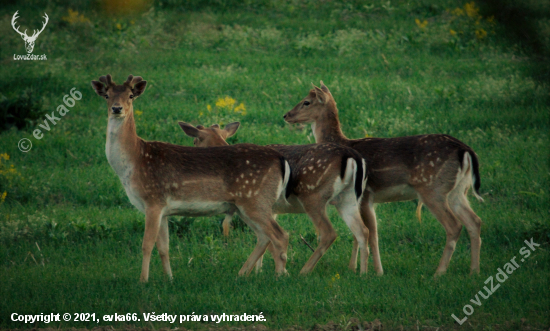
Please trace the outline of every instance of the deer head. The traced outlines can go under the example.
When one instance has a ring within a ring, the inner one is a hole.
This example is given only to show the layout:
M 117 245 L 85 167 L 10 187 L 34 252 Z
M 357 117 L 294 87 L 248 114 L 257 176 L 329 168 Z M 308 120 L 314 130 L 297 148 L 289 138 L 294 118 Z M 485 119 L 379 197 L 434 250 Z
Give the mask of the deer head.
M 196 127 L 184 122 L 178 122 L 183 131 L 189 136 L 194 138 L 194 145 L 198 147 L 204 147 L 223 146 L 228 145 L 226 139 L 234 135 L 240 126 L 240 122 L 234 122 L 226 125 L 222 130 L 218 124 L 213 124 L 210 128 L 206 128 L 200 124 Z
M 49 16 L 45 13 L 45 22 L 44 22 L 41 30 L 37 31 L 38 30 L 33 30 L 33 35 L 29 37 L 26 33 L 27 29 L 23 33 L 19 31 L 19 27 L 16 27 L 16 21 L 18 17 L 18 11 L 15 11 L 17 12 L 13 15 L 11 23 L 13 28 L 23 39 L 25 43 L 25 46 L 27 53 L 31 54 L 34 48 L 35 42 L 38 37 L 44 29 L 47 24 L 49 20 Z
M 312 84 L 313 88 L 306 97 L 299 102 L 294 108 L 283 116 L 285 121 L 292 124 L 295 123 L 311 123 L 316 121 L 324 116 L 333 112 L 337 113 L 336 103 L 333 98 L 329 90 L 321 80 L 321 86 L 320 88 Z
M 107 100 L 109 112 L 109 118 L 123 118 L 130 114 L 133 110 L 132 104 L 134 99 L 141 95 L 144 92 L 147 82 L 142 79 L 142 77 L 138 76 L 129 75 L 127 81 L 121 85 L 117 85 L 112 79 L 111 75 L 101 76 L 98 81 L 92 81 L 92 86 L 97 94 Z

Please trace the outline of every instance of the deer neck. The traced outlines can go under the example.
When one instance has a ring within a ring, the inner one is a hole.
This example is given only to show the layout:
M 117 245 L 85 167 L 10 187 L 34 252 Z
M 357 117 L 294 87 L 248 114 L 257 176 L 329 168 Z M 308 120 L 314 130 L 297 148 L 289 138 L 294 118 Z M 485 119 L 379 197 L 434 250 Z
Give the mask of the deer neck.
M 110 117 L 108 122 L 106 146 L 106 155 L 110 165 L 120 178 L 124 186 L 128 184 L 135 165 L 139 157 L 140 149 L 139 145 L 140 139 L 136 133 L 133 111 L 131 108 L 129 114 L 123 118 Z
M 315 139 L 316 143 L 321 143 L 332 142 L 342 144 L 344 144 L 348 139 L 341 130 L 341 128 L 336 107 L 331 107 L 319 117 L 316 121 L 312 123 L 312 129 Z

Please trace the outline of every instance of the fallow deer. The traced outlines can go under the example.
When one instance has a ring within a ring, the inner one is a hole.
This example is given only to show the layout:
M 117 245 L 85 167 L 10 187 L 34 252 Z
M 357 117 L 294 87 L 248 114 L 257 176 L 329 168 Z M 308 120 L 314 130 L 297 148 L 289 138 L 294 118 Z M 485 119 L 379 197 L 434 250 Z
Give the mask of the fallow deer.
M 291 176 L 287 192 L 289 205 L 276 204 L 273 210 L 275 214 L 294 213 L 306 213 L 313 223 L 319 234 L 319 245 L 300 272 L 304 274 L 311 272 L 319 260 L 336 238 L 336 233 L 328 217 L 326 210 L 328 204 L 334 204 L 339 213 L 350 229 L 355 238 L 349 268 L 356 271 L 358 250 L 360 251 L 360 274 L 367 273 L 368 253 L 368 231 L 360 217 L 359 208 L 362 192 L 366 183 L 366 167 L 364 159 L 355 150 L 340 145 L 328 143 L 313 145 L 298 145 L 294 146 L 274 145 L 268 145 L 282 154 L 289 162 L 291 169 Z M 199 147 L 220 146 L 228 145 L 225 139 L 235 133 L 239 126 L 238 122 L 228 124 L 223 130 L 216 123 L 209 128 L 202 126 L 195 127 L 184 122 L 178 122 L 187 135 L 194 137 L 194 144 Z M 233 214 L 227 214 L 224 223 L 224 232 L 228 233 L 229 223 Z M 261 257 L 256 270 L 261 267 Z
M 354 148 L 365 158 L 369 166 L 367 188 L 362 200 L 361 215 L 369 230 L 369 240 L 373 255 L 377 253 L 378 236 L 376 218 L 373 205 L 379 203 L 417 199 L 428 207 L 445 229 L 447 238 L 443 254 L 435 275 L 444 274 L 447 269 L 463 225 L 467 228 L 471 243 L 471 273 L 478 273 L 481 241 L 480 235 L 481 219 L 473 212 L 467 199 L 467 191 L 472 185 L 474 195 L 478 200 L 483 201 L 479 194 L 480 180 L 478 160 L 476 153 L 468 146 L 455 138 L 444 134 L 432 134 L 391 138 L 378 138 L 348 139 L 341 130 L 336 103 L 328 88 L 321 81 L 321 88 L 316 87 L 290 111 L 283 116 L 287 123 L 310 123 L 317 143 L 332 142 Z M 381 264 L 377 267 L 382 270 Z
M 132 102 L 145 91 L 146 83 L 141 77 L 129 76 L 124 84 L 118 86 L 108 74 L 92 82 L 92 86 L 97 94 L 106 99 L 108 106 L 108 119 L 106 149 L 107 160 L 120 179 L 132 204 L 146 215 L 145 230 L 142 247 L 143 255 L 141 282 L 147 282 L 149 274 L 149 267 L 152 249 L 156 242 L 165 274 L 172 278 L 169 257 L 169 239 L 168 216 L 175 215 L 198 216 L 224 213 L 234 208 L 242 218 L 254 231 L 258 240 L 255 248 L 241 269 L 238 275 L 246 275 L 252 270 L 256 262 L 264 253 L 267 247 L 271 243 L 277 274 L 286 273 L 288 234 L 273 220 L 272 207 L 284 194 L 290 175 L 289 165 L 282 155 L 272 149 L 248 144 L 208 148 L 195 148 L 154 141 L 145 141 L 136 134 Z

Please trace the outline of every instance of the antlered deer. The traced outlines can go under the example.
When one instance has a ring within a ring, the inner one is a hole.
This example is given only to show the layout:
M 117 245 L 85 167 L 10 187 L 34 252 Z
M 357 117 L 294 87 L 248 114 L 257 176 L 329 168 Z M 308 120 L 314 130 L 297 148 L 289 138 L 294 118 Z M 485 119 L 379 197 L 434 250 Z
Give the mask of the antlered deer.
M 287 193 L 289 205 L 276 204 L 273 210 L 275 214 L 294 213 L 306 213 L 309 217 L 318 231 L 320 241 L 317 248 L 302 269 L 301 273 L 309 273 L 336 238 L 336 233 L 328 217 L 326 210 L 328 204 L 334 204 L 342 217 L 352 232 L 355 238 L 349 268 L 355 270 L 357 266 L 357 255 L 360 250 L 360 274 L 367 273 L 368 251 L 368 231 L 360 217 L 359 208 L 362 192 L 366 183 L 366 167 L 364 159 L 354 149 L 331 143 L 324 143 L 315 145 L 298 145 L 294 146 L 274 145 L 268 145 L 282 154 L 288 161 L 292 170 Z M 235 133 L 239 126 L 238 122 L 228 124 L 223 130 L 216 123 L 209 128 L 202 126 L 195 127 L 184 122 L 178 122 L 187 135 L 194 137 L 194 144 L 199 147 L 220 146 L 227 145 L 226 139 Z M 228 213 L 224 221 L 224 233 L 228 233 L 229 225 L 232 214 Z M 261 258 L 257 266 L 257 271 L 261 266 Z M 375 264 L 380 262 L 375 256 Z
M 369 166 L 367 188 L 362 201 L 361 215 L 370 233 L 369 241 L 373 254 L 378 241 L 376 219 L 373 204 L 387 202 L 409 200 L 418 198 L 435 216 L 445 229 L 447 237 L 443 254 L 436 272 L 436 276 L 445 273 L 453 253 L 463 225 L 467 228 L 471 242 L 471 273 L 478 273 L 481 240 L 480 235 L 481 220 L 471 209 L 466 195 L 470 185 L 474 187 L 473 193 L 477 199 L 482 200 L 479 195 L 480 179 L 477 155 L 470 147 L 453 137 L 443 134 L 435 134 L 390 138 L 367 138 L 352 140 L 347 138 L 341 131 L 336 103 L 328 88 L 321 81 L 321 88 L 315 86 L 303 100 L 283 117 L 289 123 L 310 123 L 317 143 L 333 142 L 354 148 L 365 158 Z
M 273 220 L 272 207 L 279 198 L 284 199 L 284 192 L 290 176 L 289 164 L 281 154 L 269 148 L 247 144 L 210 148 L 194 148 L 153 141 L 146 141 L 137 136 L 133 112 L 133 101 L 144 92 L 147 83 L 140 78 L 130 75 L 124 84 L 117 86 L 109 74 L 91 82 L 95 92 L 106 100 L 108 105 L 108 118 L 106 154 L 109 163 L 120 179 L 132 204 L 146 215 L 141 278 L 143 282 L 148 281 L 151 252 L 156 242 L 165 274 L 172 278 L 169 257 L 169 231 L 167 217 L 173 215 L 201 216 L 224 213 L 234 209 L 254 231 L 258 238 L 256 247 L 240 270 L 239 275 L 248 275 L 271 242 L 276 272 L 280 274 L 286 272 L 288 234 Z

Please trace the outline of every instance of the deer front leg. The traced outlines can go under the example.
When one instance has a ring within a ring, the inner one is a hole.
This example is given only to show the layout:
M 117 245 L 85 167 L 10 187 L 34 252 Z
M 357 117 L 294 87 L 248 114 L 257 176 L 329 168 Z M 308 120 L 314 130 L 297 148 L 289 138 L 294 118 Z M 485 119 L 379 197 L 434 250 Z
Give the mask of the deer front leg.
M 146 212 L 145 231 L 142 246 L 143 257 L 142 266 L 142 270 L 140 280 L 142 282 L 147 282 L 149 277 L 149 268 L 152 250 L 154 246 L 158 236 L 162 217 L 161 212 L 162 208 L 155 206 L 147 208 Z
M 317 196 L 310 196 L 308 197 L 301 197 L 300 201 L 309 217 L 313 223 L 319 235 L 319 243 L 317 247 L 301 270 L 299 274 L 306 274 L 312 271 L 320 259 L 337 238 L 337 235 L 330 221 L 326 212 L 326 201 Z
M 357 266 L 357 262 L 359 246 L 358 242 L 356 237 L 354 235 L 354 239 L 352 249 L 351 256 L 348 268 L 353 271 L 355 271 Z
M 159 253 L 161 259 L 164 272 L 168 276 L 171 281 L 172 277 L 172 273 L 170 265 L 169 254 L 169 231 L 168 216 L 163 216 L 161 222 L 160 227 L 156 243 L 157 249 Z
M 227 213 L 225 217 L 222 225 L 223 229 L 223 235 L 226 237 L 228 237 L 231 223 L 233 215 L 231 212 L 231 214 Z

